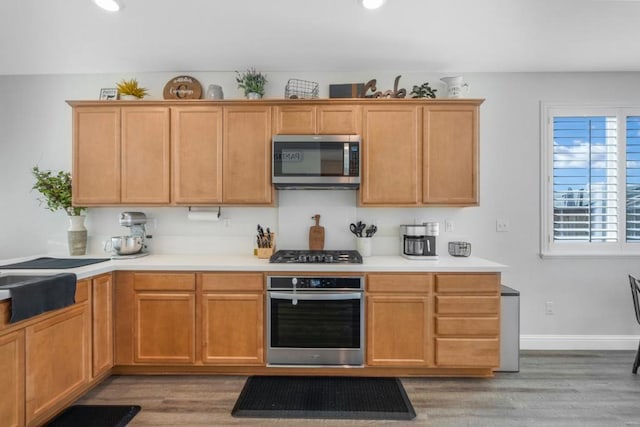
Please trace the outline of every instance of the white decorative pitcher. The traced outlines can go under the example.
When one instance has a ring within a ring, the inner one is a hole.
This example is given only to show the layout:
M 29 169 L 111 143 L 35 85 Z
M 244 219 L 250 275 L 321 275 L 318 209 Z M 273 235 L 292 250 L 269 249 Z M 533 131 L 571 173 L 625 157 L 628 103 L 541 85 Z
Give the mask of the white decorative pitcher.
M 468 95 L 469 91 L 469 85 L 463 82 L 463 76 L 455 76 L 453 77 L 445 77 L 440 80 L 447 85 L 447 98 L 461 98 Z
M 78 255 L 86 255 L 87 237 L 87 230 L 85 227 L 84 222 L 86 217 L 82 214 L 77 216 L 69 216 L 70 226 L 67 231 L 69 254 L 73 256 Z

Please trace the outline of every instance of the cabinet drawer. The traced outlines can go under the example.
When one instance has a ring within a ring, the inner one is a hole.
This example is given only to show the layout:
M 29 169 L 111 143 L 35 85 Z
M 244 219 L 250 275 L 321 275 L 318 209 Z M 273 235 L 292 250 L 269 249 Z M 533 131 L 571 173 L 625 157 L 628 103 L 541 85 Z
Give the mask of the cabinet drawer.
M 445 335 L 454 336 L 468 336 L 472 335 L 489 336 L 499 336 L 499 317 L 445 317 L 436 319 L 436 333 L 441 336 Z
M 431 287 L 433 280 L 433 275 L 429 274 L 369 274 L 367 277 L 367 290 L 370 292 L 389 292 L 428 293 Z
M 242 291 L 249 291 L 260 292 L 264 289 L 263 282 L 263 278 L 262 274 L 244 274 L 240 273 L 236 274 L 214 274 L 206 273 L 202 275 L 202 287 L 203 291 L 231 291 L 235 292 Z
M 500 305 L 500 297 L 496 296 L 436 296 L 436 314 L 492 314 L 496 315 L 499 313 Z
M 476 292 L 480 293 L 493 292 L 497 293 L 499 289 L 499 275 L 495 274 L 438 274 L 436 278 L 436 292 L 443 293 L 463 293 Z
M 458 339 L 440 338 L 436 340 L 436 366 L 464 367 L 495 367 L 499 366 L 499 341 L 497 338 L 479 339 Z
M 138 291 L 141 290 L 156 290 L 160 291 L 177 290 L 195 291 L 195 274 L 191 273 L 134 273 L 134 289 Z

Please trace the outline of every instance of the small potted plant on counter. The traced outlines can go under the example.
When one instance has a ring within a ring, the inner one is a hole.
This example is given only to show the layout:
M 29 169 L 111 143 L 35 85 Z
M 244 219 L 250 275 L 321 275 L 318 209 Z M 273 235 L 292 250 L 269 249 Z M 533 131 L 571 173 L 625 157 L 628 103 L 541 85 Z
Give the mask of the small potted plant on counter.
M 238 84 L 238 88 L 243 89 L 245 96 L 249 99 L 260 99 L 264 94 L 264 88 L 267 81 L 266 76 L 254 68 L 250 68 L 243 73 L 236 71 L 237 75 L 236 80 Z
M 60 210 L 64 210 L 68 216 L 70 223 L 67 233 L 69 249 L 70 255 L 83 255 L 86 253 L 87 235 L 87 230 L 84 225 L 86 207 L 72 206 L 72 182 L 70 172 L 59 171 L 55 173 L 49 170 L 42 170 L 37 166 L 32 167 L 32 173 L 36 180 L 32 189 L 37 190 L 44 197 L 38 201 L 46 204 L 46 208 L 53 212 Z
M 411 94 L 413 98 L 436 98 L 436 93 L 437 89 L 432 89 L 427 81 L 420 86 L 414 85 Z
M 135 100 L 144 98 L 148 93 L 148 89 L 139 87 L 137 80 L 133 78 L 129 80 L 124 79 L 117 83 L 117 88 L 120 95 L 120 100 Z

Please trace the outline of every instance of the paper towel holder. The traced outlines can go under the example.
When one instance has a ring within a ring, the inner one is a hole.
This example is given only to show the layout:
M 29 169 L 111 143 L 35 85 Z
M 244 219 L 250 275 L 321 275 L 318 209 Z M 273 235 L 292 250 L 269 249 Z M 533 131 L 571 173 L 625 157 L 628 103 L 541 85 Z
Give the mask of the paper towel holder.
M 221 206 L 218 206 L 217 214 L 215 211 L 210 210 L 210 208 L 202 207 L 195 207 L 189 206 L 188 209 L 188 216 L 189 216 L 194 213 L 203 214 L 209 214 L 209 215 L 213 214 L 210 219 L 216 221 L 220 220 L 221 216 Z

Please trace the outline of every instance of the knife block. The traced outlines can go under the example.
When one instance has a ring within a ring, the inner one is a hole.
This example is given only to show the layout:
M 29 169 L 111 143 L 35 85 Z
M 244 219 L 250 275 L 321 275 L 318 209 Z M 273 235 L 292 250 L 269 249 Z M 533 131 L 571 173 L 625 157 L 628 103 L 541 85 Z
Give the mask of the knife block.
M 270 258 L 273 254 L 275 251 L 275 233 L 270 233 L 271 243 L 271 247 L 265 248 L 258 248 L 256 249 L 256 253 L 257 257 L 263 259 Z

